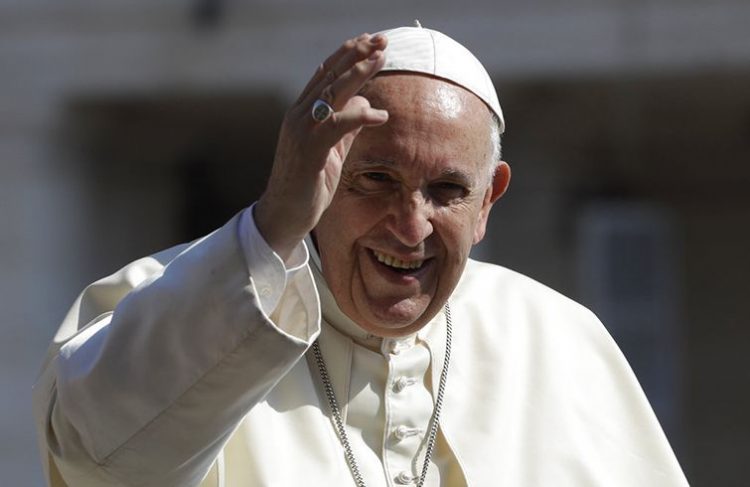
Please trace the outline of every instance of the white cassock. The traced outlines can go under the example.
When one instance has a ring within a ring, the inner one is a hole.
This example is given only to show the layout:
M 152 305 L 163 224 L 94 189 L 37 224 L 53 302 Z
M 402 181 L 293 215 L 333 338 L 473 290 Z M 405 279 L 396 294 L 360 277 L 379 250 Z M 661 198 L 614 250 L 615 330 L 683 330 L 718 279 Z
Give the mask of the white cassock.
M 441 313 L 412 337 L 385 340 L 367 335 L 340 312 L 317 270 L 315 254 L 309 266 L 306 246 L 300 245 L 288 270 L 262 241 L 247 210 L 208 237 L 140 260 L 86 288 L 57 333 L 34 391 L 34 406 L 43 461 L 50 486 L 88 487 L 99 486 L 354 486 L 309 347 L 318 336 L 357 462 L 368 486 L 409 485 L 421 470 L 426 432 L 445 355 L 445 316 Z M 453 344 L 437 447 L 426 485 L 537 487 L 664 487 L 688 485 L 668 443 L 629 366 L 599 321 L 588 310 L 533 280 L 503 268 L 470 260 L 450 301 L 453 323 Z

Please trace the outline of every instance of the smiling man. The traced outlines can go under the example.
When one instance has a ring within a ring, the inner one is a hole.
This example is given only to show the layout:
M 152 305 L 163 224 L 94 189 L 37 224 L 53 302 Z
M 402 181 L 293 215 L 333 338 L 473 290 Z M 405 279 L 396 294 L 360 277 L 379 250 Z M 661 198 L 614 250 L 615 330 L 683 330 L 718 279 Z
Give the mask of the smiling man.
M 415 26 L 350 39 L 320 67 L 284 118 L 271 177 L 262 198 L 209 237 L 137 261 L 85 289 L 59 330 L 34 393 L 42 457 L 50 486 L 398 486 L 682 486 L 688 484 L 631 370 L 597 319 L 588 310 L 530 279 L 503 268 L 469 260 L 469 251 L 484 237 L 489 211 L 509 186 L 510 168 L 499 156 L 504 117 L 488 74 L 468 50 L 439 32 Z
M 320 252 L 324 276 L 342 311 L 366 331 L 379 336 L 404 336 L 418 331 L 437 313 L 449 297 L 462 273 L 472 245 L 478 243 L 483 236 L 490 208 L 509 182 L 509 169 L 505 162 L 495 160 L 492 113 L 480 99 L 462 87 L 431 77 L 400 73 L 381 76 L 370 82 L 363 94 L 371 104 L 388 112 L 389 123 L 362 132 L 354 142 L 344 166 L 337 191 L 314 231 Z

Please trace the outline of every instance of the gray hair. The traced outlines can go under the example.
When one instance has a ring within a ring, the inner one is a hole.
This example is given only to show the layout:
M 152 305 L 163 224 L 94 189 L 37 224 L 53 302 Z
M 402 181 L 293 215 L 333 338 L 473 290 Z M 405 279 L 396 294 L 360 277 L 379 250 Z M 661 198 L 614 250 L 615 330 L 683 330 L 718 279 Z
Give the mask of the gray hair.
M 490 134 L 491 154 L 488 166 L 489 172 L 489 180 L 491 185 L 495 171 L 499 165 L 502 155 L 500 121 L 498 117 L 494 112 L 490 111 Z

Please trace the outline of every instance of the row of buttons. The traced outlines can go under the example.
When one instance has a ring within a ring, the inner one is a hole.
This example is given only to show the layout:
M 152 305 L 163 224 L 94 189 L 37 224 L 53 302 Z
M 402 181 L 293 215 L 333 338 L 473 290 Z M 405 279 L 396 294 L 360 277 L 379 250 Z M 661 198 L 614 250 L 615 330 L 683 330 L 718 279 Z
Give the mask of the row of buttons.
M 419 439 L 425 434 L 424 429 L 414 428 L 406 425 L 428 423 L 432 404 L 428 391 L 409 389 L 410 387 L 421 382 L 422 376 L 429 363 L 429 351 L 416 342 L 416 336 L 405 338 L 384 340 L 381 350 L 391 364 L 389 368 L 395 378 L 390 385 L 393 394 L 386 394 L 386 401 L 390 404 L 391 418 L 397 425 L 390 432 L 390 440 L 384 460 L 389 461 L 393 473 L 398 472 L 393 478 L 393 483 L 397 485 L 415 485 L 419 479 L 408 467 L 410 461 L 418 452 Z M 419 407 L 410 406 L 416 399 Z M 399 472 L 397 465 L 405 469 Z M 409 393 L 404 392 L 407 388 Z

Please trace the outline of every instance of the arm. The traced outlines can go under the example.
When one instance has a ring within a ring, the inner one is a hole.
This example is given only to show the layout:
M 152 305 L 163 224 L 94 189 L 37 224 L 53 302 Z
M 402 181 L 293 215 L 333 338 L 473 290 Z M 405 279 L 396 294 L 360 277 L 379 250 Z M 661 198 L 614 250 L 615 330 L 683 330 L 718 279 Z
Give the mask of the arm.
M 60 336 L 35 391 L 36 414 L 44 449 L 69 485 L 196 485 L 207 471 L 228 436 L 247 411 L 269 391 L 297 361 L 317 334 L 319 323 L 317 297 L 307 268 L 292 276 L 284 292 L 299 297 L 283 308 L 285 316 L 299 320 L 287 330 L 276 326 L 263 310 L 258 290 L 263 286 L 248 275 L 246 260 L 237 235 L 236 217 L 221 230 L 186 248 L 164 266 L 155 259 L 143 259 L 87 290 L 62 325 Z M 112 312 L 104 308 L 124 295 Z

